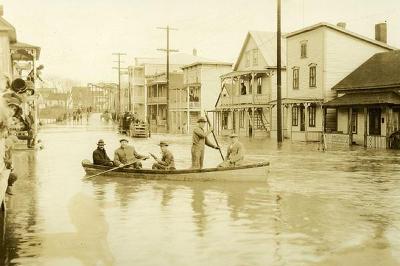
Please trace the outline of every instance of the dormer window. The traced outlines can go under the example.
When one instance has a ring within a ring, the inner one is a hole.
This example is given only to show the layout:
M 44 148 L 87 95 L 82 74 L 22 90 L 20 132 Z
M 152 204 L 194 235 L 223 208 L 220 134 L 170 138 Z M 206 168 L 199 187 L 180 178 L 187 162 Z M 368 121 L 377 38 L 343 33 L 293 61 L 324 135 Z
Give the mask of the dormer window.
M 301 41 L 301 58 L 307 58 L 307 41 L 303 41 L 302 43 Z
M 257 66 L 258 64 L 258 49 L 254 49 L 253 52 L 253 66 Z
M 250 66 L 250 52 L 252 51 L 247 51 L 245 54 L 245 66 L 248 67 Z

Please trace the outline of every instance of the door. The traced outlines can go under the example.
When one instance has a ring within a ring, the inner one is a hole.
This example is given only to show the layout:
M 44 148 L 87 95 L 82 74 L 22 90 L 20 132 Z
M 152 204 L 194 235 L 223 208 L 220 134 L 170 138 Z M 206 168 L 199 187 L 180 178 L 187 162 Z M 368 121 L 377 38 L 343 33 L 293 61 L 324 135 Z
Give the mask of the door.
M 369 109 L 369 135 L 381 135 L 381 109 L 379 108 L 373 108 Z

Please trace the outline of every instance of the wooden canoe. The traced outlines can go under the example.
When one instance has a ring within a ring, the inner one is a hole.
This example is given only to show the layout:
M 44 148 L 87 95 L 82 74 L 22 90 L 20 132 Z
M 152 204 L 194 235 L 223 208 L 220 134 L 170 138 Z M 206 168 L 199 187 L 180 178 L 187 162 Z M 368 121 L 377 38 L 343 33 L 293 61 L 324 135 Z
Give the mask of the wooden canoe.
M 122 168 L 103 174 L 106 176 L 112 176 L 134 178 L 138 179 L 159 180 L 190 181 L 231 181 L 254 182 L 266 182 L 269 169 L 269 162 L 260 162 L 256 163 L 246 164 L 238 167 L 222 168 L 189 169 L 175 170 L 168 170 L 136 169 Z M 111 169 L 112 167 L 91 164 L 88 160 L 82 161 L 82 165 L 87 175 L 93 175 Z

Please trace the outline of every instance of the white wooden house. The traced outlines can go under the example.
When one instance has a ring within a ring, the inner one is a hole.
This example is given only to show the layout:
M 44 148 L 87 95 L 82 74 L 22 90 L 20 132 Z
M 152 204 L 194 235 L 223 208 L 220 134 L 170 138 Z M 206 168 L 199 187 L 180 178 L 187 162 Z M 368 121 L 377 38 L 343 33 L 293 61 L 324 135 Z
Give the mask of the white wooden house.
M 248 32 L 232 72 L 226 74 L 221 76 L 221 91 L 215 106 L 214 123 L 214 127 L 219 135 L 228 135 L 233 132 L 243 136 L 257 136 L 266 135 L 276 136 L 276 134 L 271 134 L 276 128 L 276 110 L 274 100 L 276 100 L 277 82 L 276 46 L 277 44 L 276 33 L 272 32 L 252 31 Z M 286 52 L 284 42 L 282 42 L 282 88 L 285 88 L 286 73 L 284 65 Z M 281 94 L 286 97 L 286 92 L 284 89 Z
M 288 130 L 286 137 L 301 141 L 320 141 L 324 125 L 322 104 L 336 97 L 336 92 L 331 90 L 333 86 L 353 71 L 375 53 L 389 51 L 395 48 L 386 44 L 386 24 L 377 24 L 376 29 L 376 39 L 372 39 L 347 30 L 344 22 L 337 25 L 322 22 L 285 35 L 287 43 L 287 98 L 283 100 L 284 105 L 287 110 L 288 116 L 286 121 Z M 334 110 L 329 110 L 326 116 L 326 123 L 327 127 L 334 126 L 332 119 L 336 117 Z

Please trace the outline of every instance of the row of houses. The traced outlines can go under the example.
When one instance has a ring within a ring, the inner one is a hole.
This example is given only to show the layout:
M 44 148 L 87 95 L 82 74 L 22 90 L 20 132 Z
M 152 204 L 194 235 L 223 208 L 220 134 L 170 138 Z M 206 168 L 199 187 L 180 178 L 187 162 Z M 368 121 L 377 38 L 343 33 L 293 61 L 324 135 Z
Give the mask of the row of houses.
M 283 133 L 285 138 L 297 141 L 322 141 L 346 145 L 356 144 L 372 147 L 389 147 L 389 136 L 399 130 L 399 103 L 400 72 L 397 48 L 387 44 L 387 24 L 383 23 L 375 25 L 375 38 L 370 38 L 348 30 L 345 23 L 332 24 L 323 22 L 290 33 L 282 34 L 282 95 Z M 206 110 L 212 119 L 214 128 L 219 135 L 227 135 L 234 132 L 242 136 L 267 136 L 276 137 L 276 107 L 277 75 L 276 51 L 277 35 L 273 32 L 249 31 L 246 36 L 235 63 L 222 62 L 198 57 L 196 51 L 191 55 L 178 54 L 171 58 L 169 91 L 167 91 L 164 58 L 136 58 L 134 64 L 128 68 L 128 78 L 121 104 L 122 110 L 135 112 L 140 118 L 148 120 L 154 132 L 190 133 L 198 117 Z

